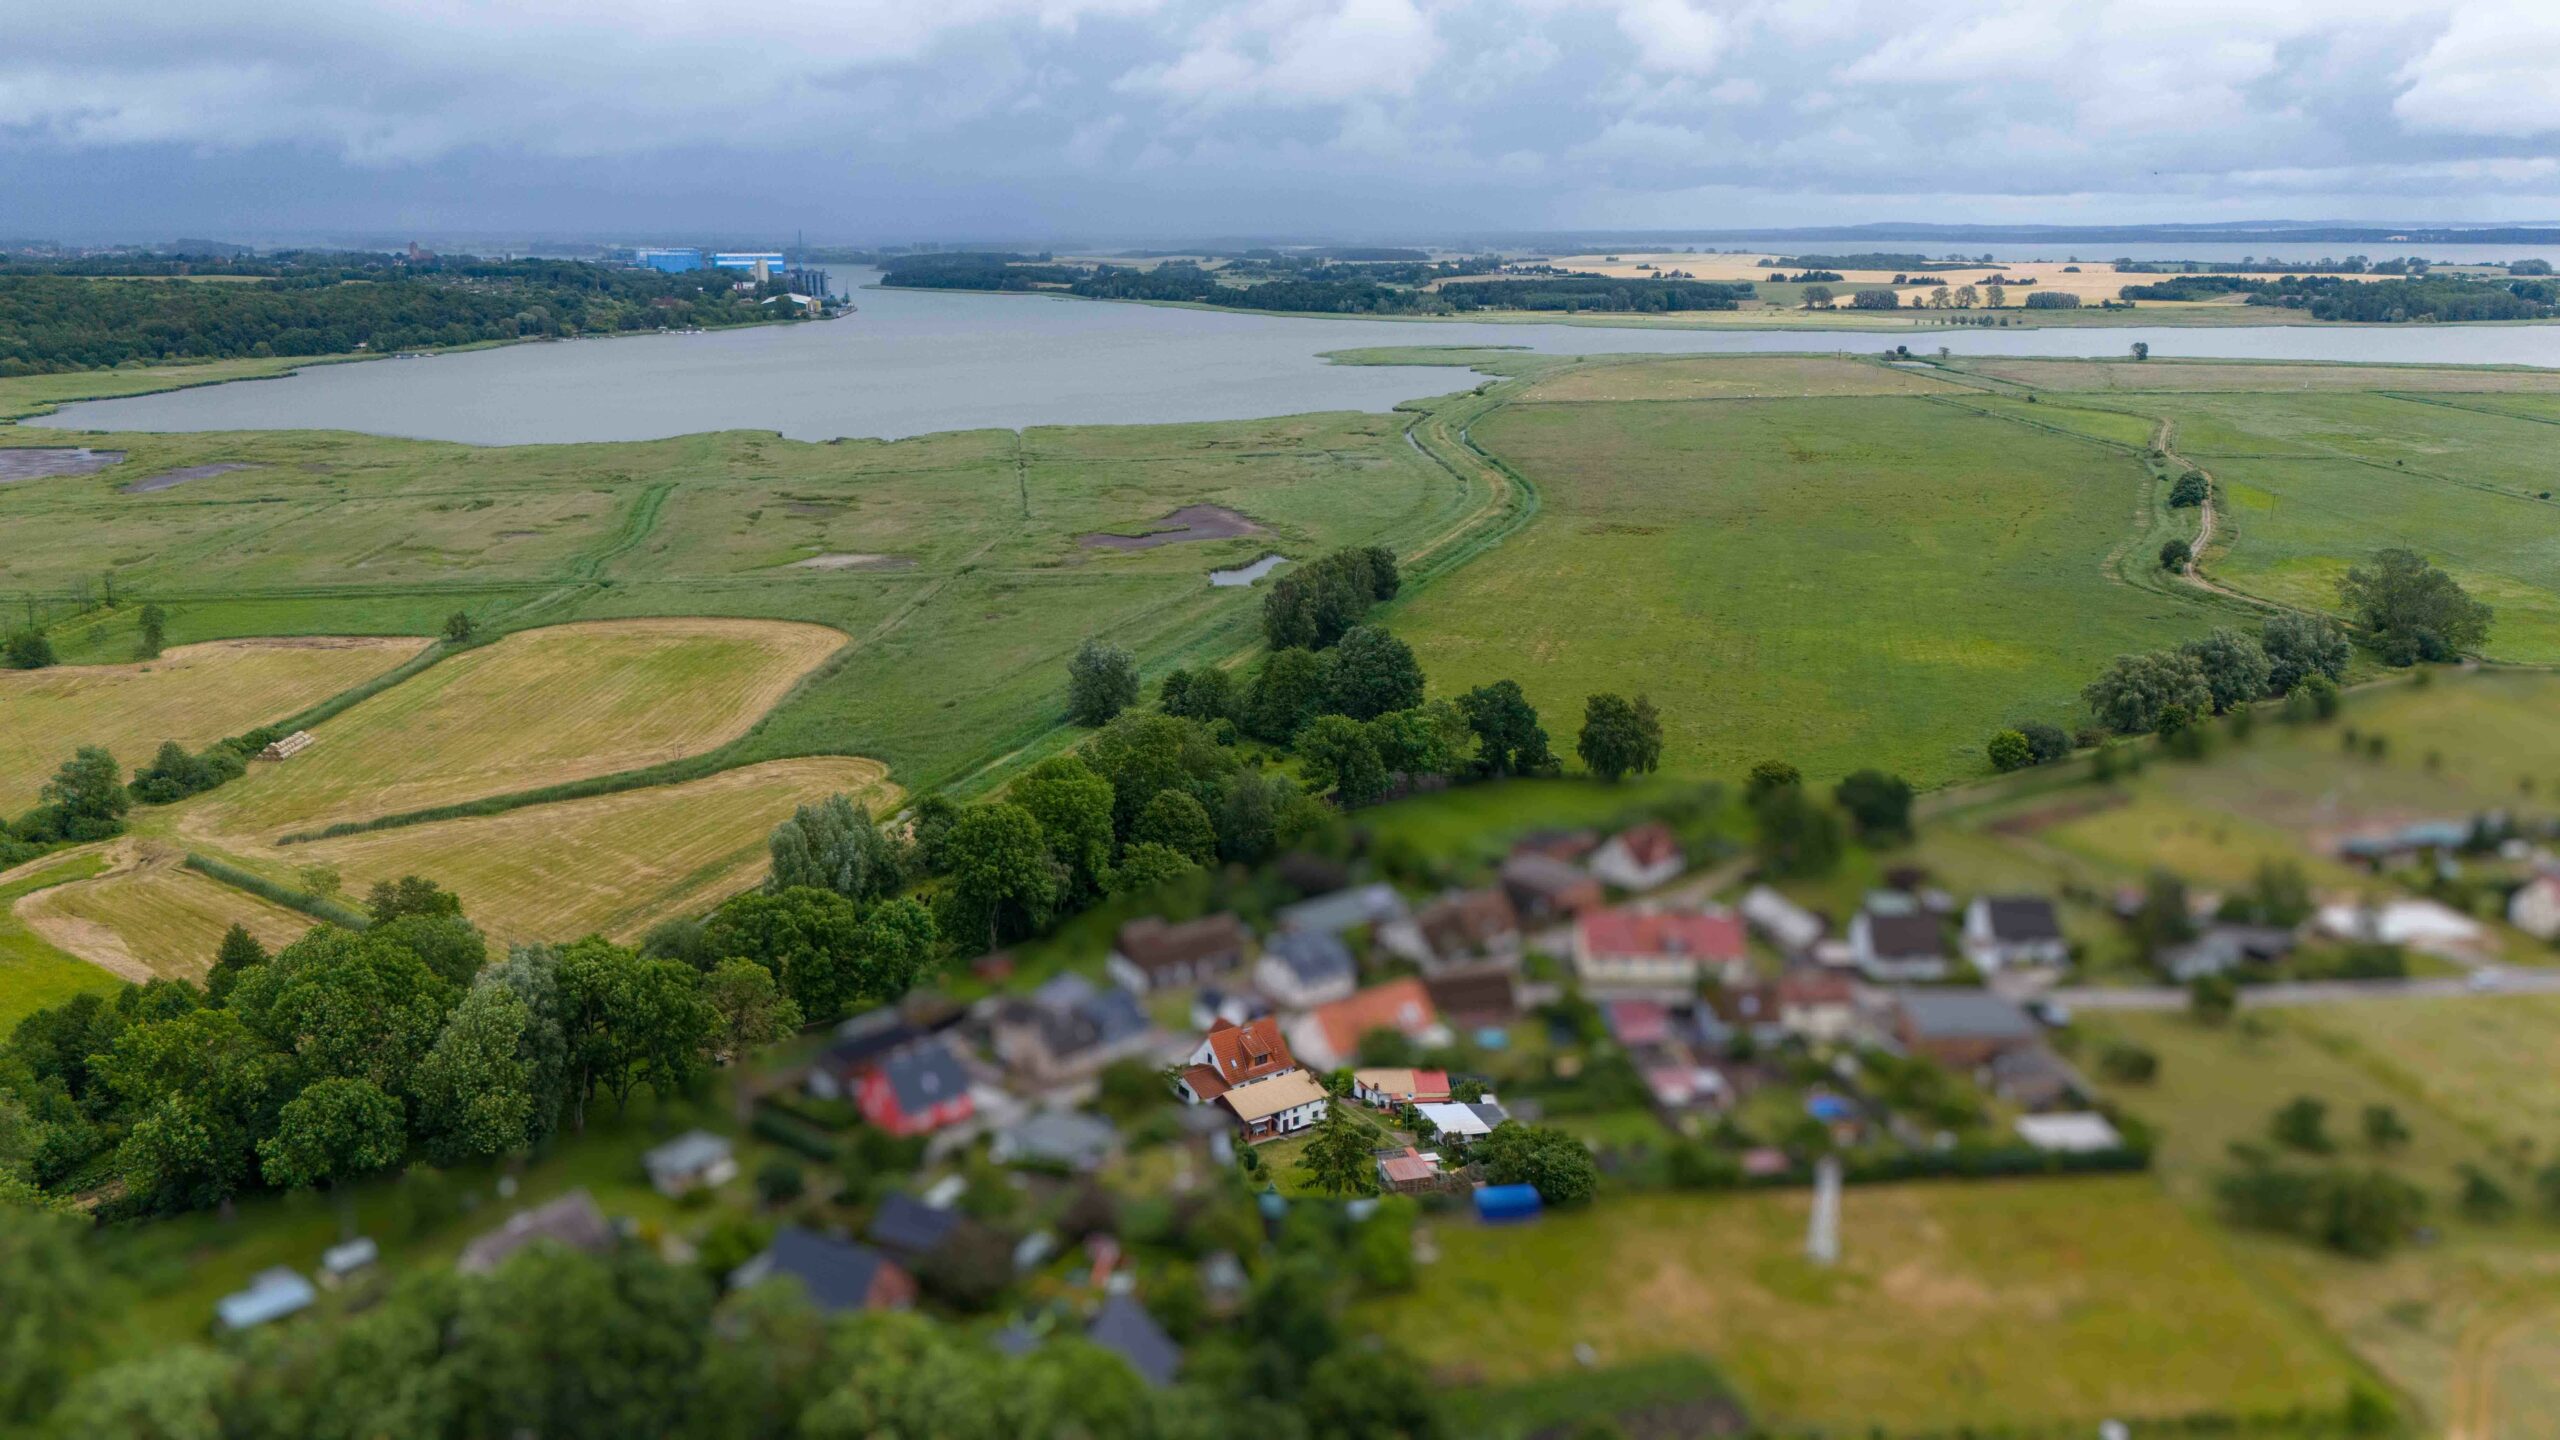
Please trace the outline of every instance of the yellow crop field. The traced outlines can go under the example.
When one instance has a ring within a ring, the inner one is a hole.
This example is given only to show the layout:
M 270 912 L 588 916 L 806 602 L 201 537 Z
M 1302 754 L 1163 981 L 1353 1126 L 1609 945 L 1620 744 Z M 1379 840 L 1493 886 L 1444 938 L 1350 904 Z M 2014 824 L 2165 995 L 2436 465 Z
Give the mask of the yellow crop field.
M 271 950 L 298 938 L 314 923 L 310 918 L 181 867 L 178 851 L 152 853 L 97 877 L 34 892 L 16 903 L 17 918 L 45 941 L 121 977 L 138 982 L 156 978 L 203 979 L 222 938 L 232 923 L 242 924 Z
M 573 939 L 592 932 L 630 940 L 661 919 L 700 910 L 759 879 L 767 865 L 766 836 L 795 806 L 841 792 L 883 814 L 898 796 L 878 761 L 828 757 L 767 762 L 676 785 L 520 808 L 504 813 L 395 828 L 258 852 L 271 866 L 325 863 L 339 867 L 346 892 L 359 896 L 375 882 L 417 873 L 454 891 L 494 944 Z
M 183 833 L 223 843 L 499 795 L 662 763 L 713 749 L 743 733 L 806 673 L 846 642 L 843 633 L 819 625 L 753 620 L 655 619 L 577 623 L 521 632 L 430 667 L 315 729 L 316 744 L 290 761 L 262 765 L 188 812 Z
M 0 814 L 14 814 L 34 804 L 42 784 L 78 744 L 103 745 L 127 768 L 144 763 L 164 740 L 174 739 L 192 749 L 291 715 L 397 666 L 416 654 L 427 642 L 412 638 L 311 637 L 217 641 L 172 648 L 155 660 L 130 664 L 56 667 L 33 671 L 0 671 Z

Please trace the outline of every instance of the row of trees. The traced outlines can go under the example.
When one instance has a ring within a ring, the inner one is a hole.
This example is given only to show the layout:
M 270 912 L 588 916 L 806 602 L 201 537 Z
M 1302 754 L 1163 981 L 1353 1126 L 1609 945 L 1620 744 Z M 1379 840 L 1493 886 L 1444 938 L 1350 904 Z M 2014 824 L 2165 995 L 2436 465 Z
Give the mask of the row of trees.
M 2266 619 L 2255 635 L 2224 627 L 2170 650 L 2120 656 L 2081 692 L 2083 700 L 2097 723 L 2118 734 L 2178 733 L 2208 715 L 2223 714 L 2262 698 L 2306 693 L 2315 705 L 2334 709 L 2337 681 L 2344 675 L 2351 648 L 2342 627 L 2325 617 L 2286 612 Z M 1994 735 L 1993 760 L 2004 769 L 2057 758 L 2069 748 L 2033 744 L 2023 730 L 2011 729 Z
M 642 1084 L 666 1094 L 691 1086 L 710 1063 L 790 1031 L 799 1013 L 765 964 L 735 958 L 699 968 L 590 937 L 567 946 L 521 946 L 495 962 L 453 895 L 415 877 L 375 887 L 364 931 L 321 925 L 271 955 L 239 927 L 227 934 L 205 985 L 159 979 L 105 999 L 87 994 L 26 1018 L 0 1053 L 0 1185 L 25 1199 L 114 1177 L 126 1186 L 125 1205 L 144 1213 L 214 1206 L 245 1190 L 328 1185 L 395 1166 L 415 1152 L 444 1165 L 523 1152 L 564 1126 L 582 1129 L 589 1105 L 601 1095 L 622 1107 Z

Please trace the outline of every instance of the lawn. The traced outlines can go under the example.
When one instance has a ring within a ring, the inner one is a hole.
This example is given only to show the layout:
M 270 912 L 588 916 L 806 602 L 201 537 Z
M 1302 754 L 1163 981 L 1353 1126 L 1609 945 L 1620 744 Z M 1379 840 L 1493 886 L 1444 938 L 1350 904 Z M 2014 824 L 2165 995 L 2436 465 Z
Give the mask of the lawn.
M 2125 450 L 1924 398 L 1891 397 L 1510 405 L 1473 425 L 1472 441 L 1539 487 L 1540 511 L 1523 532 L 1397 607 L 1391 621 L 1414 645 L 1440 694 L 1503 677 L 1519 679 L 1565 750 L 1591 691 L 1648 692 L 1663 712 L 1667 769 L 1733 776 L 1761 758 L 1788 758 L 1820 778 L 1875 764 L 1925 783 L 1981 772 L 1982 737 L 2013 718 L 2068 719 L 2079 688 L 2115 654 L 2173 641 L 2204 627 L 2208 612 L 2188 599 L 2139 591 L 2110 579 L 2110 555 L 2149 525 L 2147 471 Z
M 137 980 L 155 977 L 202 980 L 223 937 L 232 924 L 242 925 L 271 951 L 303 935 L 315 922 L 310 918 L 182 867 L 178 851 L 156 846 L 139 863 L 97 877 L 51 888 L 26 900 L 18 918 L 57 947 L 123 977 Z
M 842 633 L 821 626 L 747 621 L 657 620 L 572 624 L 525 631 L 440 662 L 316 727 L 314 745 L 289 761 L 261 766 L 192 809 L 184 825 L 190 834 L 273 832 L 378 817 L 636 769 L 710 751 L 744 733 L 807 672 L 844 644 Z
M 410 639 L 315 639 L 225 642 L 178 646 L 149 661 L 107 665 L 66 665 L 35 671 L 0 670 L 0 815 L 14 815 L 35 803 L 40 786 L 79 744 L 103 745 L 127 768 L 146 763 L 162 741 L 174 739 L 191 749 L 287 717 L 385 672 L 419 651 L 423 642 Z
M 2295 1021 L 2304 1031 L 2352 1062 L 2427 1100 L 2485 1142 L 2543 1153 L 2560 1144 L 2560 1057 L 2560 995 L 2515 995 L 2416 1001 L 2389 1006 L 2333 1007 L 2305 1012 Z
M 2144 1177 L 1860 1188 L 1845 1198 L 1843 1263 L 1827 1271 L 1802 1258 L 1808 1194 L 1609 1195 L 1590 1208 L 1504 1229 L 1451 1221 L 1432 1227 L 1441 1255 L 1411 1295 L 1363 1309 L 1358 1318 L 1405 1339 L 1452 1383 L 1514 1382 L 1572 1368 L 1581 1344 L 1605 1367 L 1689 1353 L 1709 1358 L 1763 1424 L 1859 1431 L 1885 1417 L 1899 1430 L 2093 1423 L 2099 1418 L 2270 1411 L 2340 1403 L 2353 1372 L 2325 1338 L 2230 1269 L 2215 1241 Z
M 0 1035 L 12 1030 L 28 1015 L 85 993 L 110 995 L 124 983 L 106 972 L 58 950 L 28 928 L 13 911 L 17 901 L 48 888 L 89 877 L 105 867 L 103 858 L 92 855 L 25 867 L 18 878 L 0 886 Z
M 2281 364 L 2249 361 L 2092 359 L 2021 359 L 1970 357 L 1953 362 L 1963 370 L 2051 391 L 2194 392 L 2380 391 L 2560 393 L 2560 378 L 2545 370 L 2428 366 L 2369 366 L 2349 364 Z
M 1641 779 L 1610 785 L 1582 778 L 1532 778 L 1463 785 L 1358 811 L 1353 821 L 1380 839 L 1408 845 L 1423 854 L 1451 859 L 1499 857 L 1520 834 L 1544 828 L 1589 828 L 1605 830 L 1629 820 L 1641 807 L 1665 798 L 1680 787 L 1677 781 Z
M 499 944 L 570 939 L 593 932 L 628 941 L 670 915 L 701 912 L 760 878 L 767 863 L 766 837 L 796 806 L 842 792 L 886 815 L 898 796 L 876 762 L 837 757 L 759 763 L 683 783 L 525 807 L 494 815 L 417 824 L 255 852 L 259 867 L 289 882 L 288 867 L 317 861 L 338 867 L 347 891 L 359 895 L 375 882 L 424 874 L 460 895 L 471 918 Z

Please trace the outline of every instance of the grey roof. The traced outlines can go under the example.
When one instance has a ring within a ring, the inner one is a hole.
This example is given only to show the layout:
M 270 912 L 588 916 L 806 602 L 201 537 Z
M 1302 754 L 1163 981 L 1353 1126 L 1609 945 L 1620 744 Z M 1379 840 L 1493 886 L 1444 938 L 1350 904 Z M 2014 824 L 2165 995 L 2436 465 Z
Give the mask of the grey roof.
M 795 1225 L 778 1230 L 770 1249 L 740 1270 L 744 1283 L 753 1283 L 773 1275 L 791 1275 L 801 1281 L 814 1305 L 828 1314 L 867 1308 L 874 1285 L 883 1267 L 892 1264 L 885 1255 L 871 1247 L 838 1240 Z
M 920 1034 L 895 1007 L 885 1007 L 851 1017 L 836 1028 L 836 1038 L 822 1054 L 818 1063 L 836 1073 L 849 1073 L 877 1057 L 914 1040 Z
M 955 1212 L 933 1208 L 901 1192 L 892 1191 L 883 1198 L 865 1237 L 872 1242 L 916 1257 L 936 1251 L 961 1224 L 961 1217 Z
M 2062 939 L 2062 932 L 2054 906 L 2048 898 L 2033 896 L 2011 897 L 1985 897 L 1984 902 L 1991 933 L 1996 940 L 2009 943 L 2025 943 Z
M 249 1286 L 216 1302 L 217 1317 L 224 1329 L 240 1330 L 279 1319 L 312 1305 L 317 1293 L 307 1279 L 288 1267 L 272 1267 L 253 1276 Z
M 729 1157 L 732 1147 L 727 1139 L 707 1131 L 697 1130 L 689 1131 L 646 1152 L 643 1157 L 643 1168 L 654 1178 L 663 1176 L 684 1177 L 694 1175 Z
M 1043 1110 L 1005 1129 L 999 1139 L 1013 1158 L 1039 1160 L 1080 1167 L 1096 1164 L 1116 1145 L 1118 1134 L 1109 1121 L 1072 1110 Z
M 902 1111 L 913 1116 L 968 1092 L 968 1075 L 946 1045 L 937 1041 L 919 1044 L 896 1053 L 881 1062 L 879 1067 Z
M 610 1247 L 613 1237 L 611 1227 L 589 1192 L 581 1187 L 542 1206 L 512 1215 L 503 1225 L 476 1238 L 463 1251 L 456 1266 L 465 1273 L 482 1273 L 494 1269 L 523 1247 L 544 1240 L 596 1254 Z
M 1926 1038 L 2024 1039 L 2039 1034 L 2033 1019 L 2016 1004 L 1988 990 L 1911 988 L 1899 991 L 1896 997 L 1914 1033 Z
M 1865 916 L 1870 953 L 1885 958 L 1944 956 L 1943 936 L 1940 924 L 1935 917 L 1925 913 L 1885 914 L 1869 910 Z
M 1008 1013 L 1016 1021 L 1036 1025 L 1051 1055 L 1063 1058 L 1120 1043 L 1147 1031 L 1152 1024 L 1138 998 L 1120 985 L 1099 986 L 1082 974 L 1067 971 L 1051 978 L 1021 1000 L 1012 1003 Z
M 1122 1356 L 1141 1377 L 1151 1385 L 1162 1386 L 1171 1383 L 1182 1361 L 1180 1349 L 1136 1298 L 1125 1294 L 1109 1296 L 1086 1332 L 1089 1340 Z
M 1263 954 L 1285 966 L 1301 985 L 1312 987 L 1356 979 L 1356 965 L 1345 943 L 1334 934 L 1312 931 L 1288 931 L 1274 935 L 1266 944 Z
M 1405 917 L 1410 913 L 1403 899 L 1390 884 L 1374 883 L 1315 896 L 1281 908 L 1276 915 L 1281 926 L 1288 930 L 1332 934 Z

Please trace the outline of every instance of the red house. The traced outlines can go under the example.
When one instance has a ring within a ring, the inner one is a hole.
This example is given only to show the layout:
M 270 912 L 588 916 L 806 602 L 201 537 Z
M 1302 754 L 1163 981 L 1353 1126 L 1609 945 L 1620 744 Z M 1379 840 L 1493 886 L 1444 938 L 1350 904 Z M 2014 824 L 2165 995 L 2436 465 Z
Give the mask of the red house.
M 891 1134 L 903 1137 L 924 1135 L 970 1119 L 975 1111 L 966 1071 L 942 1041 L 928 1040 L 890 1053 L 860 1072 L 854 1098 L 868 1123 Z

